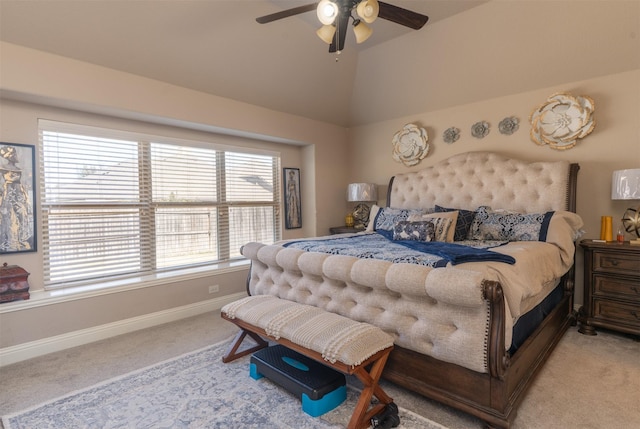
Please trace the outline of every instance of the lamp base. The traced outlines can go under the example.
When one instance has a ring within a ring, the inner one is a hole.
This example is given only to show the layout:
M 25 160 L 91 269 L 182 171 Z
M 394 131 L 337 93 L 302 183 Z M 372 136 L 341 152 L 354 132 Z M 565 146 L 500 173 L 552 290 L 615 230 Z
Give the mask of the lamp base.
M 622 223 L 626 232 L 631 233 L 635 233 L 636 237 L 640 238 L 640 207 L 636 209 L 630 208 L 626 210 L 622 218 Z
M 357 205 L 354 209 L 353 215 L 354 223 L 354 227 L 358 229 L 365 229 L 369 221 L 370 209 L 368 205 L 362 203 Z

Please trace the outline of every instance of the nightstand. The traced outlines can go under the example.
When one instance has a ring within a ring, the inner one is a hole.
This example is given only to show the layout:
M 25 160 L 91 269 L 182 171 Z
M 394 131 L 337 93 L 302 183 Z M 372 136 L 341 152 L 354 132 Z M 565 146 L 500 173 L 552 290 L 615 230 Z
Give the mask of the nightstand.
M 591 240 L 584 240 L 579 244 L 584 250 L 584 305 L 580 308 L 578 319 L 580 325 L 579 332 L 588 335 L 596 335 L 595 327 L 600 327 L 640 336 L 640 246 L 632 245 L 627 242 L 622 243 L 612 242 L 602 243 Z
M 341 226 L 337 226 L 339 227 L 331 227 L 330 229 L 330 233 L 333 234 L 352 233 L 356 233 L 364 231 L 364 229 L 357 228 L 353 227 Z

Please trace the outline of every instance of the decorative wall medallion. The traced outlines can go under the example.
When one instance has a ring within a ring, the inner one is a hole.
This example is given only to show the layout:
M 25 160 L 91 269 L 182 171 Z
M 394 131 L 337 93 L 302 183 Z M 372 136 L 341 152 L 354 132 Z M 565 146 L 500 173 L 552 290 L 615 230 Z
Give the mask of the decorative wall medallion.
M 579 139 L 583 138 L 592 132 L 595 126 L 595 120 L 592 116 L 595 108 L 594 102 L 590 97 L 584 96 L 574 97 L 565 93 L 558 93 L 549 97 L 545 103 L 532 112 L 530 119 L 532 127 L 530 133 L 531 139 L 538 145 L 548 144 L 552 149 L 563 150 L 574 147 Z
M 504 135 L 510 135 L 517 131 L 519 127 L 519 119 L 513 116 L 509 117 L 505 117 L 499 124 L 499 132 Z
M 426 157 L 429 151 L 428 137 L 427 132 L 424 128 L 420 128 L 413 124 L 406 124 L 403 128 L 395 134 L 392 141 L 393 147 L 393 159 L 398 162 L 402 162 L 405 166 L 412 166 L 417 164 Z
M 481 139 L 488 135 L 490 130 L 490 127 L 488 122 L 485 121 L 481 121 L 476 123 L 471 127 L 471 132 L 472 136 L 476 138 Z
M 455 127 L 451 127 L 444 131 L 443 136 L 444 142 L 450 144 L 455 142 L 459 139 L 460 135 L 460 130 Z

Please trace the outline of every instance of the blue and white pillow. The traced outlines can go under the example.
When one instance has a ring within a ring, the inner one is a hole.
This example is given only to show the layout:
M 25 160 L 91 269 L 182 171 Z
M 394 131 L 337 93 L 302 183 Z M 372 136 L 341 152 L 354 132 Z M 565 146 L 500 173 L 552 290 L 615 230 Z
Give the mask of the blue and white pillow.
M 409 240 L 427 242 L 435 241 L 435 228 L 433 222 L 427 221 L 418 221 L 414 222 L 410 221 L 400 221 L 395 224 L 393 231 L 393 240 Z
M 502 211 L 492 211 L 490 207 L 482 206 L 478 208 L 471 227 L 468 238 L 472 240 L 496 240 L 519 241 L 546 241 L 549 224 L 554 212 L 524 214 L 522 213 Z
M 411 214 L 423 214 L 422 210 L 416 209 L 401 209 L 384 207 L 379 209 L 373 221 L 373 231 L 382 230 L 393 231 L 395 224 L 401 221 L 406 221 Z
M 436 205 L 435 210 L 436 213 L 443 212 L 447 212 L 458 211 L 458 215 L 455 230 L 453 241 L 462 241 L 467 239 L 470 230 L 476 215 L 476 211 L 472 211 L 468 210 L 453 208 L 447 208 Z

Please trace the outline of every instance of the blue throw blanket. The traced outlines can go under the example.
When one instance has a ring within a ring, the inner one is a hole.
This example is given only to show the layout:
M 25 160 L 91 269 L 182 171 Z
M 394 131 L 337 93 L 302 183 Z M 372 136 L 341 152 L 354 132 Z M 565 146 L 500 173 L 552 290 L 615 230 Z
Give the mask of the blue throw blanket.
M 423 242 L 408 240 L 392 240 L 393 231 L 379 230 L 371 234 L 361 234 L 346 237 L 340 236 L 322 239 L 289 241 L 282 246 L 308 251 L 390 261 L 396 263 L 411 263 L 434 267 L 443 267 L 450 263 L 454 265 L 469 262 L 493 261 L 514 264 L 515 258 L 486 249 L 497 246 L 507 243 L 498 241 L 484 242 L 476 242 L 473 246 L 440 242 Z

